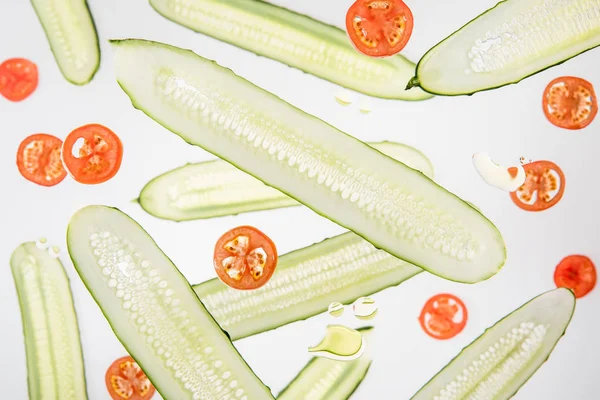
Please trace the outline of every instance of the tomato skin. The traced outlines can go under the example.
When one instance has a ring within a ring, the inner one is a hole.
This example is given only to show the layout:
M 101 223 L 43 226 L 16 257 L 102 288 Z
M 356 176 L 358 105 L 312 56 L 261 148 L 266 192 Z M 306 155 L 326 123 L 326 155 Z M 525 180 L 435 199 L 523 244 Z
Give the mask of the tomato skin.
M 523 165 L 527 176 L 524 184 L 515 191 L 510 193 L 510 196 L 515 205 L 526 211 L 533 212 L 537 212 L 546 210 L 554 206 L 562 199 L 566 184 L 566 179 L 564 174 L 560 167 L 551 161 L 544 160 L 537 161 Z M 560 181 L 557 193 L 548 201 L 542 196 L 549 191 L 554 191 L 553 187 L 556 183 L 555 178 L 548 175 L 549 171 L 554 171 L 558 176 Z M 530 204 L 521 200 L 520 195 L 530 197 L 536 192 L 537 197 L 535 202 Z
M 0 95 L 13 102 L 19 102 L 30 96 L 37 88 L 39 79 L 38 74 L 38 69 L 36 64 L 24 58 L 13 58 L 4 61 L 0 66 Z
M 54 136 L 46 134 L 41 133 L 31 135 L 24 139 L 17 150 L 16 163 L 19 171 L 24 178 L 39 185 L 49 187 L 54 186 L 63 181 L 67 173 L 61 162 L 61 154 L 62 140 Z M 33 154 L 29 153 L 33 150 Z
M 155 388 L 135 361 L 131 356 L 124 356 L 114 361 L 107 370 L 105 376 L 105 384 L 110 395 L 113 400 L 148 400 L 152 398 L 156 392 Z M 113 379 L 120 384 L 127 387 L 121 389 L 129 389 L 131 395 L 122 395 L 115 390 Z
M 542 105 L 544 113 L 549 122 L 560 128 L 571 130 L 579 130 L 588 126 L 594 119 L 598 111 L 598 100 L 593 85 L 589 82 L 581 78 L 570 76 L 562 76 L 551 81 L 546 87 L 543 94 Z
M 593 290 L 596 284 L 597 276 L 595 265 L 589 257 L 582 255 L 569 255 L 561 260 L 555 269 L 553 278 L 557 287 L 564 287 L 572 290 L 576 298 L 583 297 Z
M 445 293 L 441 293 L 430 298 L 425 304 L 422 309 L 419 319 L 420 324 L 424 332 L 432 338 L 440 340 L 447 340 L 452 338 L 459 334 L 465 328 L 468 318 L 468 312 L 464 303 L 457 297 L 451 294 Z M 454 317 L 461 312 L 461 318 L 459 322 L 454 321 Z M 454 304 L 450 304 L 451 300 Z

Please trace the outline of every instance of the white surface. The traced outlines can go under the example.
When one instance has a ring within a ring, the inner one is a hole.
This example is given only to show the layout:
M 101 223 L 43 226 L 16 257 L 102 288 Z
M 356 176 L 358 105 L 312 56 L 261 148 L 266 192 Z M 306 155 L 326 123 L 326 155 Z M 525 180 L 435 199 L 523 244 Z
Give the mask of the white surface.
M 600 143 L 600 117 L 586 129 L 572 132 L 555 128 L 546 121 L 541 109 L 541 95 L 548 81 L 562 75 L 574 75 L 590 80 L 600 91 L 600 48 L 515 85 L 469 97 L 437 98 L 423 102 L 410 103 L 371 99 L 372 113 L 360 114 L 357 101 L 345 108 L 334 101 L 338 86 L 175 25 L 155 13 L 145 1 L 89 0 L 101 40 L 102 64 L 93 82 L 80 88 L 67 83 L 60 74 L 29 1 L 0 0 L 3 19 L 0 28 L 0 59 L 21 56 L 36 61 L 41 75 L 37 92 L 23 103 L 11 103 L 0 97 L 2 196 L 0 200 L 0 255 L 5 264 L 0 270 L 0 370 L 2 398 L 27 399 L 25 356 L 19 307 L 8 261 L 15 246 L 43 235 L 64 249 L 66 225 L 73 212 L 89 203 L 117 206 L 144 226 L 192 283 L 214 277 L 211 258 L 214 241 L 225 231 L 240 224 L 255 225 L 273 238 L 282 254 L 344 231 L 340 227 L 302 207 L 176 224 L 151 217 L 132 201 L 149 179 L 183 163 L 211 159 L 210 153 L 188 145 L 134 108 L 114 80 L 112 55 L 106 39 L 133 37 L 152 39 L 188 48 L 225 66 L 297 106 L 365 141 L 392 140 L 404 142 L 423 151 L 435 165 L 437 182 L 479 207 L 502 231 L 508 247 L 507 265 L 493 278 L 477 285 L 462 285 L 424 274 L 372 296 L 378 303 L 373 365 L 353 399 L 409 398 L 447 362 L 491 324 L 532 297 L 554 287 L 552 276 L 555 265 L 567 254 L 584 253 L 600 264 L 598 192 L 595 160 Z M 72 129 L 94 121 L 112 128 L 123 139 L 125 154 L 121 170 L 113 180 L 98 186 L 83 186 L 68 178 L 55 188 L 42 188 L 21 178 L 15 165 L 15 152 L 21 140 L 32 133 L 45 132 L 64 138 Z M 578 302 L 573 321 L 551 357 L 514 398 L 519 399 L 593 399 L 597 391 L 600 287 Z M 470 157 L 477 151 L 489 151 L 500 164 L 516 164 L 520 157 L 552 160 L 563 169 L 568 183 L 560 204 L 542 213 L 526 213 L 514 205 L 506 194 L 484 183 L 473 168 Z M 308 360 L 307 347 L 318 341 L 328 323 L 346 322 L 360 327 L 348 312 L 338 320 L 326 314 L 234 343 L 262 380 L 277 394 Z M 90 399 L 109 400 L 104 383 L 105 369 L 125 352 L 63 252 L 61 258 L 71 279 L 81 331 Z M 404 54 L 416 62 L 427 49 L 485 9 L 494 5 L 495 0 L 459 0 L 451 2 L 406 0 L 415 15 L 415 30 Z M 463 333 L 449 341 L 435 341 L 423 333 L 416 319 L 425 300 L 443 290 L 461 296 L 469 310 L 469 321 Z M 279 0 L 283 4 L 343 28 L 345 12 L 352 0 Z

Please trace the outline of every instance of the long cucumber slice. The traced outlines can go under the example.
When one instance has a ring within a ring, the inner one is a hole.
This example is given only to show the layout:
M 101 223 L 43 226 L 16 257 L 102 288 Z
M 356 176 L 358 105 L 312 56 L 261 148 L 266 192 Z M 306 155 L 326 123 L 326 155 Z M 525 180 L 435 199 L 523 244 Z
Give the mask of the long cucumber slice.
M 400 55 L 387 58 L 376 58 L 365 56 L 354 49 L 344 31 L 287 9 L 258 0 L 150 0 L 151 6 L 160 14 L 168 19 L 186 27 L 265 57 L 273 59 L 316 76 L 353 90 L 376 97 L 405 100 L 424 100 L 433 97 L 422 90 L 410 91 L 405 90 L 406 83 L 414 73 L 415 64 Z
M 44 30 L 59 68 L 65 79 L 74 84 L 79 85 L 85 84 L 92 80 L 99 67 L 100 61 L 100 51 L 97 34 L 93 19 L 89 11 L 86 0 L 31 0 L 32 4 Z
M 309 115 L 211 61 L 205 59 L 188 50 L 150 41 L 131 39 L 113 41 L 117 79 L 134 106 L 191 144 L 198 145 L 291 197 L 327 218 L 357 233 L 378 247 L 444 278 L 469 283 L 481 281 L 495 274 L 505 263 L 506 253 L 503 238 L 495 226 L 478 211 L 419 172 L 391 158 L 362 142 Z
M 369 346 L 372 335 L 373 327 L 359 329 L 366 341 L 367 349 L 363 355 L 357 359 L 350 361 L 340 361 L 319 357 L 312 358 L 300 372 L 277 396 L 277 400 L 348 400 L 365 377 L 372 363 L 372 357 L 369 350 Z
M 559 340 L 563 336 L 572 317 L 575 306 L 575 297 L 569 289 L 560 288 L 543 293 L 531 300 L 495 324 L 469 345 L 411 398 L 415 400 L 428 400 L 491 399 L 498 400 L 511 398 L 539 368 L 548 358 Z
M 104 206 L 88 206 L 76 212 L 70 222 L 67 234 L 68 250 L 77 271 L 120 341 L 144 371 L 164 399 L 274 399 L 269 389 L 257 378 L 227 337 L 199 300 L 184 277 L 141 226 L 117 209 Z
M 26 353 L 29 398 L 39 400 L 52 400 L 56 399 L 73 400 L 87 399 L 86 385 L 79 330 L 68 277 L 59 259 L 50 255 L 47 250 L 38 248 L 34 242 L 25 242 L 15 249 L 10 260 L 11 269 L 20 305 Z
M 359 298 L 399 284 L 423 271 L 422 270 L 381 250 L 376 249 L 373 245 L 351 232 L 347 232 L 329 239 L 283 255 L 279 258 L 277 270 L 269 282 L 259 289 L 248 291 L 241 291 L 230 288 L 217 278 L 192 286 L 195 292 L 212 315 L 233 340 L 239 339 L 273 329 L 292 322 L 308 318 L 326 311 L 330 303 L 336 301 L 348 304 Z
M 478 16 L 428 51 L 418 63 L 415 76 L 407 87 L 419 87 L 432 94 L 445 95 L 464 95 L 517 83 L 523 79 L 556 65 L 600 45 L 600 0 L 505 0 Z
M 145 185 L 139 196 L 139 203 L 146 212 L 159 218 L 176 221 L 182 221 L 231 215 L 248 212 L 300 205 L 297 201 L 291 198 L 222 160 L 213 160 L 194 164 L 189 164 L 169 171 L 155 178 Z M 422 172 L 430 178 L 433 178 L 433 168 L 429 160 L 419 151 L 403 144 L 386 141 L 368 144 L 387 155 L 402 162 L 411 167 Z

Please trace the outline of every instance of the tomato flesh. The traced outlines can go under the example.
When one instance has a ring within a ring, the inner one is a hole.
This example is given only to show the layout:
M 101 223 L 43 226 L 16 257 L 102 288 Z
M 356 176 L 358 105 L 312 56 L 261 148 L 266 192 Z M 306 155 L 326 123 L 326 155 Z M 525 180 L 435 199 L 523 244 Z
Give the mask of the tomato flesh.
M 584 79 L 570 76 L 563 76 L 555 79 L 548 84 L 543 95 L 543 110 L 548 120 L 554 125 L 561 128 L 573 130 L 581 129 L 586 127 L 592 122 L 596 115 L 598 110 L 597 98 L 592 84 Z
M 11 101 L 18 102 L 24 100 L 34 92 L 38 85 L 38 70 L 36 64 L 24 58 L 14 58 L 4 61 L 0 66 L 0 94 L 7 99 Z
M 220 237 L 215 246 L 214 255 L 214 267 L 220 280 L 234 289 L 245 290 L 257 289 L 267 283 L 273 274 L 277 265 L 278 257 L 276 248 L 271 239 L 258 229 L 250 226 L 241 226 L 230 230 Z
M 387 57 L 398 53 L 406 46 L 412 33 L 413 25 L 413 16 L 411 11 L 403 1 L 399 0 L 357 0 L 349 9 L 346 16 L 346 29 L 352 43 L 359 52 L 374 57 Z
M 114 361 L 108 369 L 105 375 L 105 381 L 109 394 L 113 400 L 148 400 L 154 395 L 156 390 L 150 381 L 132 357 L 126 356 Z
M 18 148 L 16 160 L 17 166 L 19 171 L 24 178 L 41 186 L 53 186 L 63 181 L 67 174 L 61 160 L 61 152 L 62 140 L 54 136 L 46 134 L 34 134 L 24 139 Z
M 537 161 L 523 165 L 526 175 L 525 183 L 515 191 L 510 193 L 511 198 L 518 207 L 526 211 L 542 211 L 552 207 L 560 201 L 564 192 L 566 183 L 564 174 L 560 168 L 555 164 L 549 161 Z
M 576 298 L 580 298 L 588 294 L 595 286 L 597 277 L 595 265 L 588 257 L 581 255 L 571 255 L 562 259 L 555 269 L 554 276 L 554 281 L 557 287 L 564 287 L 572 290 Z
M 450 294 L 443 293 L 434 296 L 429 299 L 424 306 L 419 317 L 419 321 L 424 332 L 431 337 L 436 339 L 443 340 L 452 338 L 461 332 L 467 324 L 468 314 L 465 304 L 457 297 Z

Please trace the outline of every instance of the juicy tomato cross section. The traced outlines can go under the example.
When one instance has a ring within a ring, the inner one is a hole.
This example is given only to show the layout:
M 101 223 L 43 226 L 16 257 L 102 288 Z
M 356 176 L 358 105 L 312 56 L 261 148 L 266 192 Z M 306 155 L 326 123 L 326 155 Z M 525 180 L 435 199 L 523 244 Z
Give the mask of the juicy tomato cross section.
M 515 191 L 510 193 L 510 197 L 517 206 L 526 211 L 536 212 L 545 210 L 557 204 L 561 199 L 564 192 L 566 183 L 563 171 L 555 164 L 549 161 L 537 161 L 523 165 L 526 175 L 526 179 L 522 186 Z
M 567 76 L 563 76 L 555 79 L 548 84 L 543 93 L 543 110 L 548 120 L 554 125 L 561 128 L 573 130 L 581 129 L 587 127 L 594 119 L 598 111 L 598 101 L 592 84 L 585 80 L 577 77 Z
M 131 356 L 125 356 L 114 361 L 108 369 L 105 375 L 105 381 L 109 394 L 113 400 L 149 400 L 155 393 L 155 388 L 141 369 Z
M 419 321 L 423 330 L 430 336 L 435 339 L 444 340 L 452 338 L 461 332 L 467 323 L 468 315 L 467 309 L 463 302 L 457 297 L 451 294 L 442 293 L 434 296 L 429 299 L 424 306 L 419 317 Z
M 0 94 L 8 100 L 16 102 L 21 101 L 28 97 L 34 92 L 38 85 L 38 70 L 36 64 L 24 58 L 14 58 L 4 61 L 0 66 Z
M 576 298 L 580 298 L 588 294 L 595 286 L 597 277 L 595 265 L 588 257 L 581 255 L 571 255 L 562 259 L 555 269 L 554 276 L 554 281 L 557 287 L 563 287 L 572 289 Z
M 46 186 L 53 186 L 63 181 L 67 174 L 63 166 L 61 159 L 61 152 L 62 140 L 54 136 L 40 133 L 29 136 L 22 141 L 17 152 L 16 162 L 19 171 L 24 178 L 39 185 Z

